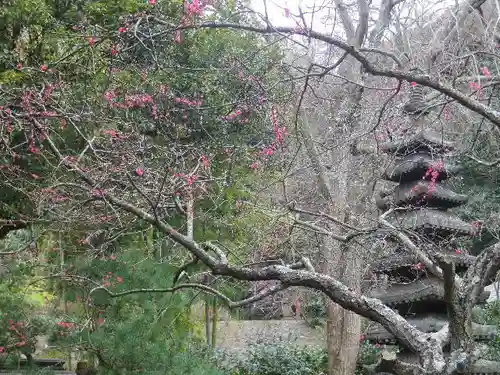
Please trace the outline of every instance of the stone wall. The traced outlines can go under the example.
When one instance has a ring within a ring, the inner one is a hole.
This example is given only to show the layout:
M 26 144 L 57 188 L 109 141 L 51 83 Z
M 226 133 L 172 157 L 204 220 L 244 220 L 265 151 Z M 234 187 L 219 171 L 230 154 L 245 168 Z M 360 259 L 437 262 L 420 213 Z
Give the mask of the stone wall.
M 298 319 L 284 319 L 280 320 L 232 320 L 220 321 L 218 325 L 216 346 L 222 349 L 244 351 L 250 343 L 284 341 L 301 345 L 326 346 L 325 334 L 323 328 L 311 328 L 305 321 Z

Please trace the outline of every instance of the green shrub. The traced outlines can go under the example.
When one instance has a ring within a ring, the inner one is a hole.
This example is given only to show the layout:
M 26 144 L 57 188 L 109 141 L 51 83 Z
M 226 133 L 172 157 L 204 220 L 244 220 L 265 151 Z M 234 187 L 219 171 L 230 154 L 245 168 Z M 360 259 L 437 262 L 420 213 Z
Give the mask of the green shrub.
M 219 363 L 224 370 L 234 375 L 279 375 L 283 374 L 292 375 L 317 375 L 326 373 L 327 369 L 327 357 L 326 352 L 323 348 L 308 346 L 304 346 L 282 342 L 276 343 L 264 343 L 251 345 L 245 358 L 229 360 L 225 358 L 223 366 Z
M 358 353 L 357 365 L 357 369 L 356 374 L 364 374 L 363 366 L 368 365 L 374 364 L 378 359 L 380 354 L 381 346 L 372 344 L 367 341 L 363 341 L 360 345 Z
M 496 301 L 486 304 L 483 309 L 478 309 L 476 314 L 475 319 L 478 323 L 483 324 L 496 325 L 500 332 L 500 301 Z M 485 357 L 485 359 L 500 361 L 500 338 L 497 334 L 497 336 L 491 340 L 488 344 L 488 352 Z

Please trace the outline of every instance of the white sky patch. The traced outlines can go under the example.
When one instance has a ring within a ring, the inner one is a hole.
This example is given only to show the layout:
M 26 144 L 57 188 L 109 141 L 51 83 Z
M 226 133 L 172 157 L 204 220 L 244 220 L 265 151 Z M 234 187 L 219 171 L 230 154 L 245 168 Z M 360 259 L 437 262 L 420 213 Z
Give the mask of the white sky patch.
M 302 23 L 298 17 L 300 8 L 304 13 L 304 17 L 309 26 L 313 21 L 313 29 L 320 32 L 331 31 L 333 25 L 327 19 L 334 19 L 335 7 L 333 0 L 251 0 L 251 6 L 253 10 L 263 15 L 265 14 L 265 4 L 267 4 L 267 11 L 270 22 L 275 26 L 286 26 L 293 27 L 297 25 L 297 21 Z M 423 15 L 436 14 L 445 11 L 456 4 L 456 0 L 413 0 L 406 3 L 404 2 L 395 9 L 393 16 L 399 17 L 403 19 L 418 19 Z M 382 0 L 373 0 L 370 6 L 373 13 L 371 18 L 376 20 L 378 6 Z M 285 17 L 285 8 L 288 8 L 294 16 L 290 17 Z M 337 19 L 338 26 L 341 26 L 339 20 Z M 356 13 L 351 16 L 356 19 Z
M 321 8 L 319 6 L 329 2 L 325 0 L 252 0 L 252 8 L 263 15 L 265 14 L 265 3 L 267 3 L 268 16 L 272 24 L 276 26 L 287 26 L 292 27 L 296 26 L 296 17 L 286 17 L 285 12 L 285 8 L 288 8 L 292 14 L 297 15 L 299 14 L 299 8 L 306 14 L 305 16 L 306 22 L 310 23 L 311 19 L 311 13 L 314 8 Z M 316 12 L 315 18 L 317 18 L 323 12 Z M 314 26 L 316 27 L 320 26 L 317 21 Z

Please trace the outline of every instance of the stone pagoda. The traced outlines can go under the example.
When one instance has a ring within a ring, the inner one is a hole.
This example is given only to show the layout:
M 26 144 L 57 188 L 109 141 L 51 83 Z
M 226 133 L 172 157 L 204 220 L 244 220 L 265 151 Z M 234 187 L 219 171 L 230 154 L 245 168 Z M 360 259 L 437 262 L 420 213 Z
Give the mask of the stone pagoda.
M 392 156 L 393 162 L 383 175 L 384 179 L 398 184 L 392 190 L 381 193 L 377 200 L 377 205 L 380 210 L 385 211 L 390 208 L 395 208 L 394 213 L 388 219 L 394 227 L 405 231 L 420 248 L 427 250 L 427 254 L 445 254 L 454 261 L 457 274 L 463 274 L 474 260 L 474 256 L 465 254 L 457 248 L 456 239 L 462 236 L 473 236 L 477 229 L 473 225 L 465 222 L 447 210 L 466 204 L 468 196 L 453 192 L 446 184 L 447 180 L 461 170 L 460 166 L 451 161 L 449 155 L 455 149 L 455 145 L 447 140 L 439 133 L 422 130 L 381 146 L 382 151 Z M 370 285 L 368 294 L 372 297 L 377 298 L 406 318 L 412 325 L 425 332 L 436 332 L 447 323 L 447 312 L 444 296 L 443 282 L 428 272 L 411 251 L 399 244 L 393 243 L 390 254 L 377 260 L 371 267 L 370 280 L 366 280 L 365 286 Z M 365 338 L 371 342 L 382 344 L 396 344 L 394 337 L 379 325 L 371 323 L 365 332 Z M 421 93 L 417 88 L 409 102 L 403 109 L 410 115 L 422 117 L 426 114 Z M 490 340 L 495 327 L 473 324 L 473 333 L 475 338 L 481 340 Z M 411 362 L 411 355 L 402 348 L 401 357 Z M 483 304 L 489 296 L 489 292 L 482 292 L 480 300 Z

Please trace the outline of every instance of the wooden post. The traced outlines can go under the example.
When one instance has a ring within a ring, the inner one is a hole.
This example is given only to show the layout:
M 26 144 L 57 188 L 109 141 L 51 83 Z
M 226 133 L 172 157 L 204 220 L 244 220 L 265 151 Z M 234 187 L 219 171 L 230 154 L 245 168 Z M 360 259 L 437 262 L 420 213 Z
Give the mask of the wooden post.
M 216 344 L 217 325 L 218 321 L 218 313 L 217 302 L 216 297 L 213 297 L 212 304 L 212 317 L 211 346 L 214 348 Z

